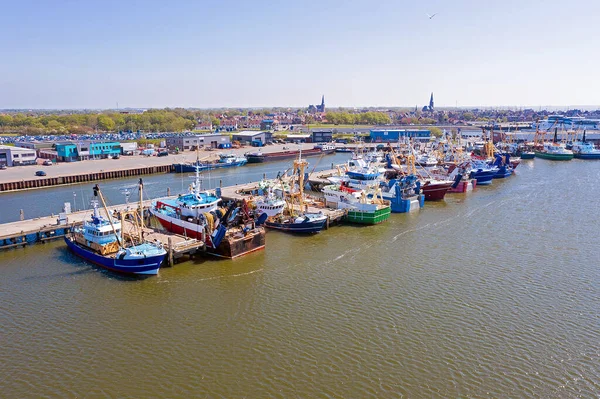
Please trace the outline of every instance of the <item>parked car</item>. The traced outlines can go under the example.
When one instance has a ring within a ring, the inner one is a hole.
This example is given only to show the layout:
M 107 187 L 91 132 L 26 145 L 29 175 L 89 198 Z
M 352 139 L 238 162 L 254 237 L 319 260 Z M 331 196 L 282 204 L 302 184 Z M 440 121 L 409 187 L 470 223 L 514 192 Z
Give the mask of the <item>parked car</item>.
M 112 159 L 120 159 L 120 155 L 116 154 L 112 156 Z
M 157 156 L 160 157 L 167 156 L 169 155 L 168 151 L 161 151 L 159 152 L 158 152 Z
M 35 174 L 37 176 L 46 176 L 46 172 L 44 171 L 38 170 L 40 171 L 36 171 Z
M 4 164 L 3 164 L 1 165 L 0 166 L 0 170 L 6 170 L 7 168 L 8 167 Z
M 43 164 L 45 166 L 52 166 L 53 164 L 51 160 L 48 159 L 44 161 Z

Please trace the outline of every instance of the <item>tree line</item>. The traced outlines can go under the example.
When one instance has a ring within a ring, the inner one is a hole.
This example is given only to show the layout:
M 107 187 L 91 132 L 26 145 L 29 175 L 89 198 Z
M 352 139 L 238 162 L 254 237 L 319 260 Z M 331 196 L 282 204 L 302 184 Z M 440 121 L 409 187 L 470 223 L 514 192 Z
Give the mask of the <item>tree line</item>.
M 379 125 L 390 124 L 391 120 L 387 113 L 379 112 L 373 112 L 368 112 L 359 113 L 339 112 L 327 112 L 325 116 L 327 123 L 338 124 L 358 124 Z

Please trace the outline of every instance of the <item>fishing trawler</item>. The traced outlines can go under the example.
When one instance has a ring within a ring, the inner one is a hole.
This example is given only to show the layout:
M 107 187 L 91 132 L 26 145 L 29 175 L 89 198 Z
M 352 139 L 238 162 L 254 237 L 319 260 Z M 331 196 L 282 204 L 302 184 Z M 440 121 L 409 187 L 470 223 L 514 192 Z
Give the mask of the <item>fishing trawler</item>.
M 204 242 L 207 248 L 217 248 L 225 235 L 227 228 L 221 221 L 228 210 L 218 207 L 221 200 L 214 192 L 201 190 L 200 170 L 197 166 L 194 183 L 189 186 L 188 193 L 179 195 L 176 199 L 160 199 L 153 201 L 149 209 L 150 213 L 154 216 L 167 231 L 193 238 Z
M 365 190 L 351 187 L 344 181 L 339 184 L 335 184 L 324 186 L 322 191 L 328 205 L 341 209 L 346 209 L 347 213 L 346 220 L 351 223 L 374 225 L 386 221 L 389 217 L 391 212 L 390 203 L 383 198 L 380 191 L 376 189 L 375 193 L 369 193 Z
M 84 222 L 83 226 L 74 228 L 71 233 L 65 235 L 64 239 L 69 249 L 78 256 L 103 268 L 116 272 L 128 274 L 151 275 L 157 274 L 161 264 L 167 253 L 160 243 L 144 242 L 141 235 L 138 243 L 132 242 L 131 246 L 125 243 L 125 236 L 122 232 L 123 228 L 123 221 L 114 219 L 109 213 L 99 187 L 97 184 L 94 188 L 93 213 L 91 219 Z M 97 197 L 101 200 L 107 217 L 100 216 Z
M 319 232 L 325 228 L 327 221 L 327 216 L 320 212 L 309 212 L 304 202 L 304 191 L 305 169 L 308 164 L 302 157 L 302 150 L 300 149 L 298 159 L 294 161 L 293 172 L 294 179 L 297 179 L 297 185 L 292 181 L 289 192 L 282 190 L 283 199 L 275 196 L 272 190 L 267 191 L 266 197 L 256 202 L 257 209 L 257 213 L 259 213 L 258 224 L 264 224 L 268 228 L 294 233 L 310 234 Z M 293 189 L 297 186 L 297 190 Z

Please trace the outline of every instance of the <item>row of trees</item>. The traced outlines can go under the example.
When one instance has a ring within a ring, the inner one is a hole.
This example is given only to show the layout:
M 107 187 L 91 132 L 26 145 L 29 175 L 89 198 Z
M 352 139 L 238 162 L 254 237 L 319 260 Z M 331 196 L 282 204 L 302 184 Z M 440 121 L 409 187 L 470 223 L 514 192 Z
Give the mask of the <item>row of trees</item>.
M 139 114 L 127 114 L 111 112 L 96 114 L 86 113 L 58 115 L 48 114 L 40 115 L 12 114 L 0 115 L 0 131 L 7 132 L 35 134 L 91 133 L 95 131 L 106 132 L 137 130 L 152 131 L 183 131 L 193 129 L 196 123 L 196 116 L 194 112 L 181 109 L 167 110 L 152 110 Z
M 346 112 L 328 112 L 325 117 L 328 123 L 337 124 L 360 124 L 377 125 L 390 124 L 391 120 L 387 113 L 379 112 L 350 113 Z

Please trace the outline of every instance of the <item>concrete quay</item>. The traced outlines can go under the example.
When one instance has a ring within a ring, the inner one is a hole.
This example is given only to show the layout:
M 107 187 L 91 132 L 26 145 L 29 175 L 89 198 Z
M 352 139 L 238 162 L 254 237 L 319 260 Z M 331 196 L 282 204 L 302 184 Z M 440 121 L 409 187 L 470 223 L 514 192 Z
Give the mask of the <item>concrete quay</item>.
M 255 147 L 243 147 L 238 149 L 216 150 L 211 151 L 202 150 L 197 153 L 190 151 L 164 157 L 150 156 L 122 156 L 118 159 L 110 159 L 94 160 L 64 163 L 59 163 L 52 166 L 33 165 L 12 167 L 5 170 L 0 170 L 0 193 L 5 192 L 38 188 L 59 185 L 64 185 L 118 178 L 131 177 L 153 174 L 173 172 L 172 164 L 179 163 L 194 162 L 198 157 L 203 161 L 209 161 L 218 158 L 219 152 L 231 152 L 241 155 L 245 153 L 260 150 Z M 283 147 L 300 148 L 298 144 L 279 144 L 259 148 L 264 153 L 282 151 Z M 312 148 L 315 144 L 309 143 L 304 143 L 301 148 L 306 149 Z M 35 176 L 36 170 L 43 170 L 47 176 Z

